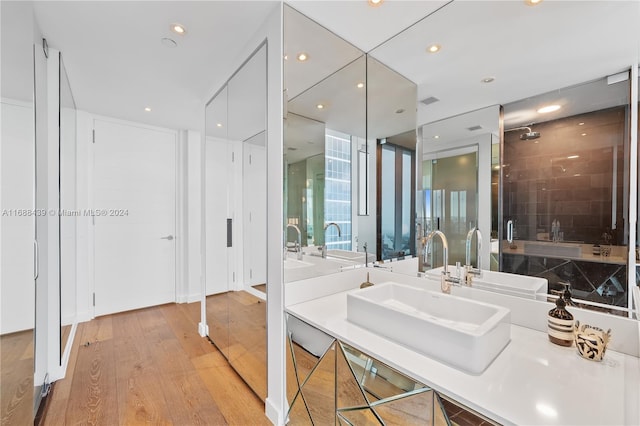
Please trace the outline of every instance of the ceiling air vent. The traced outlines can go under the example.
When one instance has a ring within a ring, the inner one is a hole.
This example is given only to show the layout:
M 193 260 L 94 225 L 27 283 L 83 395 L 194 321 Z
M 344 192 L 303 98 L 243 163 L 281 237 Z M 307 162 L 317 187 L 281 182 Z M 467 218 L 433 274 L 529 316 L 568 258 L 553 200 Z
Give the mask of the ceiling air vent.
M 435 97 L 431 96 L 419 101 L 425 105 L 429 105 L 439 101 L 439 99 Z
M 482 129 L 482 126 L 480 125 L 477 125 L 469 127 L 468 126 L 467 130 L 472 131 L 474 131 Z

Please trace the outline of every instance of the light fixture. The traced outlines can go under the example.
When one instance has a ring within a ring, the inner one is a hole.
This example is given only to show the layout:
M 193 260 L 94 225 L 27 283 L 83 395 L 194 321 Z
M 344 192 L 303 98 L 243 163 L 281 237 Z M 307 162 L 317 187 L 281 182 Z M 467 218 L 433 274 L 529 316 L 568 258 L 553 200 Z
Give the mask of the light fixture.
M 566 158 L 568 159 L 574 159 L 579 158 L 579 155 L 571 155 Z
M 582 133 L 581 136 L 587 136 L 587 133 Z
M 316 107 L 318 109 L 324 109 L 324 105 L 322 104 L 317 104 Z
M 525 4 L 527 4 L 529 6 L 535 6 L 541 3 L 544 0 L 525 0 Z
M 303 52 L 302 52 L 297 55 L 297 60 L 301 62 L 303 62 L 309 59 L 309 55 Z
M 144 109 L 146 112 L 150 112 L 153 110 L 149 107 L 145 107 Z
M 538 113 L 548 113 L 556 111 L 560 109 L 561 108 L 560 105 L 552 104 L 554 105 L 549 105 L 542 107 L 537 110 Z
M 178 23 L 173 23 L 175 24 L 171 24 L 171 31 L 172 31 L 177 34 L 182 35 L 186 34 L 186 28 L 182 25 Z
M 486 77 L 481 80 L 482 83 L 490 83 L 494 81 L 496 79 L 493 77 Z
M 217 123 L 216 126 L 220 128 L 223 126 L 221 123 Z
M 404 108 L 400 108 L 395 111 L 396 114 L 401 114 L 405 112 L 405 109 Z
M 435 139 L 439 139 L 439 135 L 434 135 L 433 138 Z
M 384 1 L 385 0 L 368 0 L 369 5 L 373 7 L 377 7 L 381 5 Z
M 288 55 L 285 54 L 284 56 L 284 60 L 288 60 Z
M 585 124 L 584 122 L 579 122 L 578 125 L 581 126 Z
M 362 88 L 364 87 L 364 83 L 363 82 L 359 82 L 356 87 L 358 88 Z
M 436 53 L 440 51 L 441 47 L 441 46 L 437 44 L 433 44 L 429 46 L 428 45 L 427 52 L 432 53 Z

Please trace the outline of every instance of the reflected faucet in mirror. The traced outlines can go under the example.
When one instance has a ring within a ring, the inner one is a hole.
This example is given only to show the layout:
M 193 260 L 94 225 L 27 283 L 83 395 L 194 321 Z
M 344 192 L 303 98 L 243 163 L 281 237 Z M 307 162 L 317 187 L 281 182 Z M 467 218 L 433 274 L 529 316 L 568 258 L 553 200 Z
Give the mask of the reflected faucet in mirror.
M 287 228 L 287 231 L 290 227 L 296 230 L 297 234 L 297 240 L 296 244 L 295 249 L 297 256 L 297 260 L 302 260 L 303 256 L 302 248 L 301 244 L 302 236 L 301 231 L 298 226 L 297 226 L 293 224 L 287 224 L 286 230 Z M 286 255 L 286 251 L 288 251 L 288 241 L 285 234 L 285 257 Z
M 337 223 L 333 222 L 329 222 L 331 223 L 327 223 L 324 227 L 324 242 L 322 248 L 322 258 L 326 258 L 327 252 L 326 233 L 327 229 L 331 226 L 335 226 L 337 229 L 338 233 L 338 237 L 341 237 L 341 229 L 340 227 Z
M 466 238 L 465 253 L 465 277 L 467 286 L 472 286 L 472 281 L 474 276 L 482 277 L 481 258 L 482 239 L 482 235 L 478 228 L 474 226 L 468 233 Z M 471 263 L 471 246 L 474 234 L 477 234 L 477 244 L 476 248 L 477 268 L 474 268 Z
M 448 268 L 448 243 L 445 235 L 441 231 L 435 230 L 430 233 L 425 239 L 423 243 L 424 251 L 424 256 L 426 257 L 429 245 L 434 236 L 439 236 L 442 242 L 443 246 L 443 262 L 444 262 L 441 280 L 441 289 L 443 293 L 450 294 L 451 290 L 451 285 L 454 284 L 460 285 L 462 280 L 458 277 L 451 277 Z

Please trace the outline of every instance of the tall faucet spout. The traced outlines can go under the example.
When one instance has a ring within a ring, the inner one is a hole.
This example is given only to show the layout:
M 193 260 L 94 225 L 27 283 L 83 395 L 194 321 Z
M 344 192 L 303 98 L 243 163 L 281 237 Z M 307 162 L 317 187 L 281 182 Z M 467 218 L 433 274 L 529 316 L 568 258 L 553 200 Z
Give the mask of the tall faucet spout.
M 293 224 L 287 224 L 287 231 L 290 227 L 296 230 L 297 234 L 297 245 L 296 249 L 297 257 L 298 260 L 302 260 L 303 256 L 301 244 L 302 235 L 300 230 L 299 227 Z M 286 242 L 286 237 L 285 240 Z
M 471 263 L 471 249 L 472 241 L 474 234 L 477 234 L 477 244 L 476 248 L 477 252 L 477 269 L 481 271 L 481 257 L 482 239 L 482 235 L 480 231 L 477 227 L 473 227 L 468 233 L 466 238 L 465 255 L 465 265 L 470 267 Z
M 448 244 L 445 234 L 438 230 L 434 230 L 424 239 L 424 247 L 423 247 L 425 255 L 426 256 L 427 249 L 430 242 L 434 236 L 438 236 L 441 240 L 443 245 L 443 256 L 444 268 L 443 272 L 448 275 Z
M 337 228 L 338 236 L 339 237 L 341 237 L 341 229 L 340 227 L 337 223 L 333 222 L 329 222 L 331 223 L 327 223 L 324 227 L 324 243 L 322 247 L 322 258 L 326 258 L 327 253 L 326 234 L 327 229 L 331 226 L 335 226 Z

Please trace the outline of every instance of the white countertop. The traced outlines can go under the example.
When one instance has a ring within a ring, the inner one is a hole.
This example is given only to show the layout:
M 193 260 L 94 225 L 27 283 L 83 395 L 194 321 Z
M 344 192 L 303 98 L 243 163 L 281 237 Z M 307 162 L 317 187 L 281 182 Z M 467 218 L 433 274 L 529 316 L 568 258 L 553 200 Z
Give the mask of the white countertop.
M 511 325 L 511 342 L 486 370 L 478 376 L 468 374 L 425 356 L 349 322 L 347 318 L 346 291 L 290 306 L 286 310 L 302 320 L 446 395 L 502 424 L 537 425 L 640 425 L 640 358 L 608 350 L 602 363 L 582 359 L 577 353 L 575 347 L 565 348 L 550 343 L 545 333 L 518 326 Z
M 528 242 L 536 242 L 540 243 L 539 241 L 513 240 L 517 247 L 514 249 L 510 248 L 510 244 L 505 240 L 502 245 L 503 250 L 503 254 L 512 255 L 523 255 L 535 257 L 542 257 L 555 258 L 598 263 L 603 263 L 621 265 L 627 265 L 627 260 L 624 251 L 627 247 L 619 246 L 614 246 L 610 256 L 594 255 L 592 252 L 593 244 L 579 244 L 581 247 L 581 252 L 580 256 L 574 256 L 556 255 L 549 253 L 544 255 L 540 254 L 526 253 L 523 245 Z

